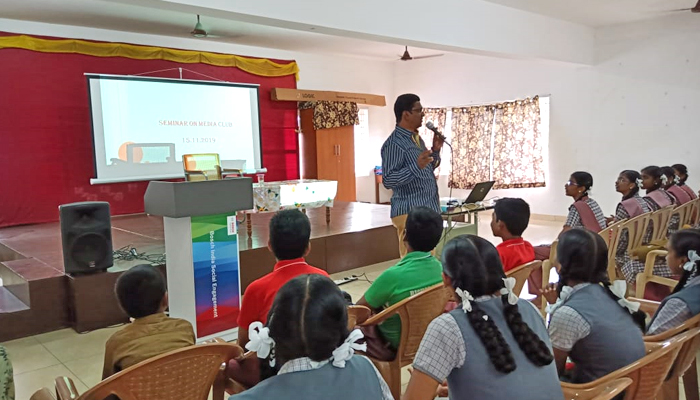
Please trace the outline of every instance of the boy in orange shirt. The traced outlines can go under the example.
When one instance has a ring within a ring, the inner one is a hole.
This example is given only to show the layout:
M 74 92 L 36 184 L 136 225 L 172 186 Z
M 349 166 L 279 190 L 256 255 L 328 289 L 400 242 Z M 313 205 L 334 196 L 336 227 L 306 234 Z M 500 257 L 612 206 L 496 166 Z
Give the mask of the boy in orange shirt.
M 535 260 L 535 253 L 532 245 L 521 237 L 522 234 L 528 226 L 530 215 L 529 205 L 523 200 L 519 198 L 504 198 L 497 201 L 494 208 L 492 216 L 491 229 L 494 236 L 502 238 L 503 242 L 496 247 L 502 261 L 504 273 L 516 267 Z

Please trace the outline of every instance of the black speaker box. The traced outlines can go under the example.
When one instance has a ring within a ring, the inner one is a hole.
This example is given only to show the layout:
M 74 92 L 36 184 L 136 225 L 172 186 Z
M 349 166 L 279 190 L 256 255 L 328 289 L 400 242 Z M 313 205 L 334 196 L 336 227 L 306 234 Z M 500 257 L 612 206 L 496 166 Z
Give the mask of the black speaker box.
M 59 206 L 61 232 L 65 274 L 73 274 L 90 273 L 105 270 L 113 265 L 113 250 L 111 234 L 110 208 L 108 202 L 79 202 Z

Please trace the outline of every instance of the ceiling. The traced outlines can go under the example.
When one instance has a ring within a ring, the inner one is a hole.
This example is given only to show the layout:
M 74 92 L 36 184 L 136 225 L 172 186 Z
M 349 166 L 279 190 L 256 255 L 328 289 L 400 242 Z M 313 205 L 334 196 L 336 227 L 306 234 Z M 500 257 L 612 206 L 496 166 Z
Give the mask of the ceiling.
M 678 9 L 692 8 L 698 0 L 482 0 L 501 5 L 593 27 L 599 27 L 622 24 L 656 18 L 666 16 Z
M 174 11 L 142 7 L 134 5 L 97 0 L 0 0 L 0 14 L 3 18 L 106 29 L 176 37 L 191 38 L 190 33 L 196 22 L 196 15 Z M 311 32 L 287 29 L 247 23 L 202 15 L 201 22 L 209 34 L 218 36 L 201 40 L 214 41 L 301 52 L 346 55 L 371 58 L 389 61 L 398 59 L 404 51 L 403 47 L 393 44 L 327 35 Z M 417 56 L 440 53 L 431 49 L 411 48 L 411 56 Z

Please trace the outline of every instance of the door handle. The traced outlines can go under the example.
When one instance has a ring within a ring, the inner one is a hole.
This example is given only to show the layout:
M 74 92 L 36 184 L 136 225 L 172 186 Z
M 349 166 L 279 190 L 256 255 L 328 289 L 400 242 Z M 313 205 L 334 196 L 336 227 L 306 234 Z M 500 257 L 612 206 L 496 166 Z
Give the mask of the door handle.
M 338 145 L 337 146 L 338 151 L 337 149 L 337 155 L 340 156 L 340 151 L 341 147 L 342 146 Z

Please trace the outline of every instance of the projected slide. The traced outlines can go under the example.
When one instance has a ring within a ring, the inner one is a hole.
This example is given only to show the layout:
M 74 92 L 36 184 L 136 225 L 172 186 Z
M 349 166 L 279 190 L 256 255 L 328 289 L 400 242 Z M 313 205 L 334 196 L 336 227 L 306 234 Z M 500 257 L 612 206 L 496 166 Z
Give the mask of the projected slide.
M 197 153 L 218 153 L 224 167 L 251 169 L 262 168 L 261 157 L 257 86 L 212 82 L 174 80 L 98 75 L 89 75 L 91 106 L 97 176 L 93 183 L 175 178 L 183 176 L 182 155 Z

